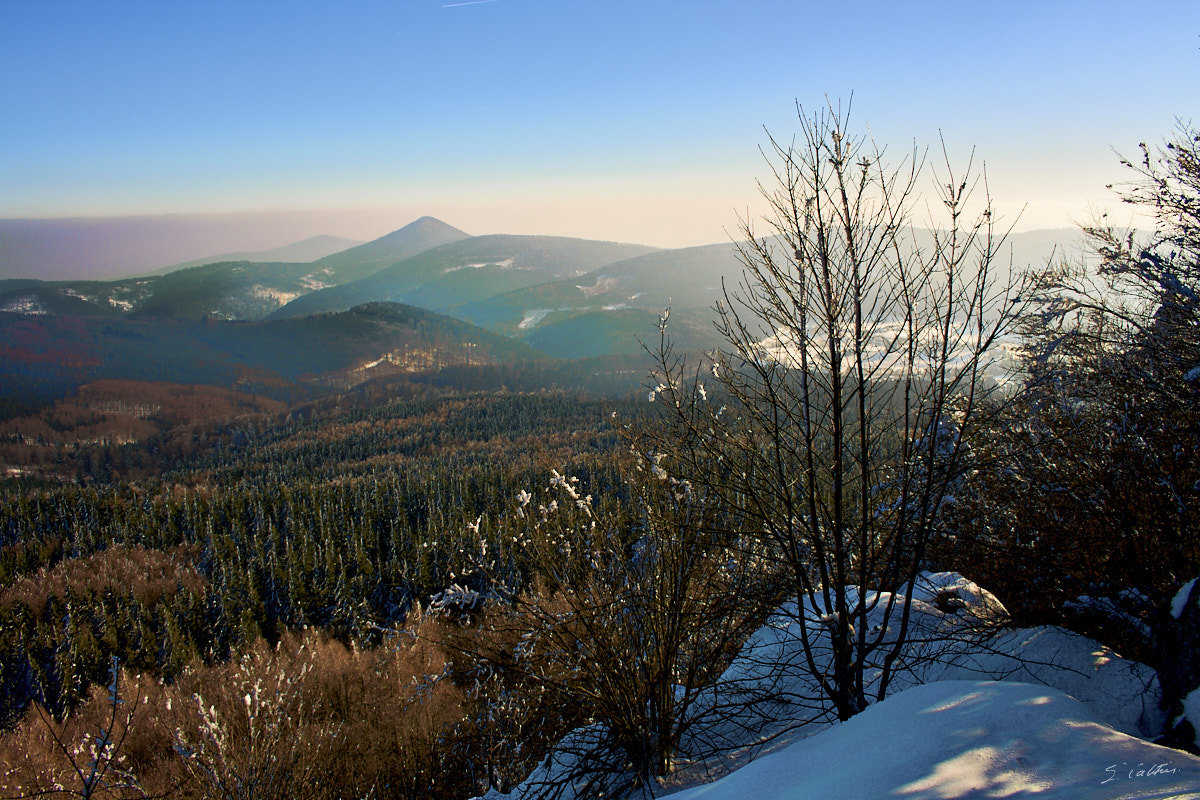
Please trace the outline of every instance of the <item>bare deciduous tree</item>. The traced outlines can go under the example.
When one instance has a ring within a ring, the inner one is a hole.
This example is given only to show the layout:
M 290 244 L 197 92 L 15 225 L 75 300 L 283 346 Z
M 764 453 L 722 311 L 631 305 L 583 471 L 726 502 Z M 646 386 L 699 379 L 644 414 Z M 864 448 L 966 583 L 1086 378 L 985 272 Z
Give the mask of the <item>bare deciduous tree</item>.
M 985 399 L 995 385 L 997 349 L 1021 302 L 1000 256 L 1006 232 L 998 231 L 984 179 L 946 167 L 936 171 L 937 196 L 928 206 L 929 231 L 914 228 L 925 158 L 916 151 L 892 167 L 881 148 L 849 131 L 849 113 L 832 106 L 810 117 L 799 109 L 800 134 L 791 144 L 772 138 L 766 154 L 773 178 L 760 188 L 770 207 L 767 236 L 759 236 L 750 219 L 742 222 L 739 253 L 746 272 L 740 285 L 726 288 L 717 325 L 728 346 L 698 368 L 673 354 L 668 336 L 657 354 L 660 382 L 654 395 L 667 411 L 659 446 L 680 478 L 692 481 L 733 513 L 733 532 L 768 543 L 785 573 L 792 595 L 801 599 L 795 614 L 807 673 L 823 712 L 846 720 L 886 694 L 917 634 L 910 623 L 913 593 L 931 541 L 942 534 L 942 512 L 970 468 L 970 443 L 981 427 Z

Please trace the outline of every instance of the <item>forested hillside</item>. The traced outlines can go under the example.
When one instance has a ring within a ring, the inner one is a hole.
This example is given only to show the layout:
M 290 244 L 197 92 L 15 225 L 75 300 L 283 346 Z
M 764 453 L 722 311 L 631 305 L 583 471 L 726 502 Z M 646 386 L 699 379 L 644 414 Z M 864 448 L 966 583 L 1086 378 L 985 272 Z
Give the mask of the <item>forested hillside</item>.
M 339 396 L 283 414 L 259 407 L 251 416 L 197 430 L 193 442 L 162 475 L 115 481 L 47 483 L 40 490 L 17 478 L 5 481 L 0 552 L 0 626 L 2 716 L 9 726 L 32 699 L 61 715 L 86 700 L 92 685 L 104 685 L 113 656 L 127 670 L 174 682 L 209 673 L 217 681 L 228 658 L 309 628 L 358 649 L 384 645 L 418 606 L 455 581 L 468 581 L 462 548 L 475 546 L 468 527 L 497 516 L 523 491 L 542 483 L 550 468 L 569 468 L 613 504 L 621 504 L 623 492 L 612 412 L 635 413 L 641 405 L 583 400 L 564 394 L 471 393 L 396 385 L 372 393 Z M 88 392 L 93 401 L 107 391 L 99 385 Z M 170 403 L 170 398 L 147 393 L 148 400 Z
M 0 314 L 0 374 L 6 379 L 0 390 L 0 407 L 10 406 L 5 416 L 36 409 L 94 380 L 157 381 L 223 387 L 291 400 L 351 386 L 382 375 L 435 370 L 452 365 L 476 365 L 535 360 L 544 355 L 524 344 L 445 316 L 412 307 L 383 303 L 364 305 L 342 313 L 260 322 L 160 318 L 112 319 L 90 316 Z

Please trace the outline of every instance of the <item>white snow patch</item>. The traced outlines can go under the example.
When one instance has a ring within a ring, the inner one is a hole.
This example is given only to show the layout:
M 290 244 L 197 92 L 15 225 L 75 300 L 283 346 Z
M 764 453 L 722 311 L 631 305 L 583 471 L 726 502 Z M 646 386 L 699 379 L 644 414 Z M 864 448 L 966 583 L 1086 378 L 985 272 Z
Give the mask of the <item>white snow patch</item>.
M 4 312 L 37 315 L 43 315 L 47 313 L 45 308 L 38 298 L 32 295 L 11 298 L 0 310 Z
M 251 287 L 249 291 L 251 295 L 260 299 L 271 300 L 281 306 L 300 296 L 297 292 L 288 292 L 270 287 L 256 284 Z
M 526 311 L 523 320 L 519 323 L 518 328 L 524 330 L 535 327 L 549 314 L 554 310 L 552 309 L 532 309 Z
M 1091 639 L 1060 628 L 1044 626 L 1039 628 L 1017 629 L 1003 633 L 978 650 L 971 650 L 923 673 L 920 677 L 926 682 L 985 678 L 1041 684 L 1068 694 L 1086 705 L 1108 725 L 1121 732 L 1134 736 L 1154 737 L 1161 733 L 1166 719 L 1159 705 L 1161 693 L 1155 671 L 1140 663 L 1127 660 Z
M 514 266 L 515 256 L 510 258 L 496 262 L 487 262 L 471 263 L 447 268 L 442 272 L 449 273 L 465 269 L 479 269 L 487 267 L 506 269 Z
M 585 298 L 590 298 L 596 295 L 608 292 L 616 288 L 621 282 L 619 278 L 603 276 L 597 278 L 596 283 L 592 286 L 577 285 L 577 287 L 583 294 Z
M 461 611 L 468 611 L 479 605 L 485 598 L 480 592 L 467 588 L 455 583 L 446 589 L 430 598 L 429 608 L 435 612 L 450 610 Z
M 372 369 L 384 363 L 403 366 L 405 362 L 404 353 L 401 351 L 390 351 L 384 353 L 377 359 L 371 361 L 365 362 L 355 369 L 358 371 L 364 371 Z
M 914 602 L 937 604 L 951 598 L 956 599 L 954 605 L 975 609 L 989 617 L 998 618 L 1007 614 L 1006 610 L 996 597 L 960 574 L 953 572 L 922 572 L 916 579 L 913 595 Z
M 1181 618 L 1193 588 L 1200 577 L 1192 579 L 1182 587 L 1172 600 L 1171 611 L 1173 618 L 1177 620 Z

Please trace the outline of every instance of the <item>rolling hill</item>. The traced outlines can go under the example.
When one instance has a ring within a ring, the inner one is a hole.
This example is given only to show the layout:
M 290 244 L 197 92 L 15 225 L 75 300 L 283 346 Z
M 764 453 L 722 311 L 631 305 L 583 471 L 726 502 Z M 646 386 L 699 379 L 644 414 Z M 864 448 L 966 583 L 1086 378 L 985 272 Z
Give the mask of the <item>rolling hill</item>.
M 160 317 L 183 319 L 261 319 L 293 298 L 326 285 L 313 276 L 314 270 L 310 264 L 258 263 L 242 261 L 211 264 L 178 270 L 166 275 L 110 281 L 78 281 L 56 282 L 17 280 L 0 282 L 0 312 L 58 315 Z
M 45 314 L 66 314 L 109 317 L 125 315 L 191 319 L 213 318 L 251 320 L 262 319 L 297 297 L 369 275 L 378 269 L 442 243 L 466 237 L 464 233 L 430 217 L 424 217 L 377 240 L 345 249 L 312 263 L 308 257 L 300 261 L 264 261 L 261 257 L 266 253 L 309 255 L 314 247 L 327 248 L 334 237 L 319 237 L 245 259 L 220 261 L 206 260 L 196 266 L 186 266 L 169 272 L 113 281 L 48 281 L 17 279 L 0 281 L 0 311 Z M 378 298 L 366 296 L 364 303 Z
M 744 269 L 733 243 L 652 252 L 605 265 L 586 274 L 525 287 L 487 297 L 469 300 L 458 307 L 447 307 L 447 312 L 494 331 L 521 338 L 555 357 L 637 352 L 640 348 L 637 337 L 655 336 L 655 322 L 665 308 L 671 307 L 671 330 L 678 346 L 686 348 L 708 348 L 720 343 L 711 324 L 714 303 L 723 298 L 723 281 L 733 295 L 740 292 Z M 1078 233 L 1067 228 L 1013 234 L 999 254 L 995 267 L 995 279 L 1002 282 L 1011 274 L 1061 255 L 1073 243 Z M 917 243 L 928 249 L 933 245 L 931 231 L 916 230 Z
M 722 276 L 740 276 L 741 268 L 732 243 L 653 252 L 606 265 L 581 276 L 537 285 L 466 303 L 454 311 L 458 316 L 498 332 L 521 336 L 576 316 L 617 312 L 628 309 L 640 309 L 658 315 L 664 308 L 708 310 L 719 296 Z
M 661 312 L 644 309 L 625 308 L 582 313 L 539 326 L 522 339 L 552 357 L 563 359 L 588 358 L 609 355 L 629 355 L 643 353 L 643 342 L 653 350 L 658 344 L 658 328 Z M 674 346 L 681 350 L 707 350 L 719 346 L 722 342 L 708 318 L 712 315 L 697 309 L 682 315 L 672 312 L 669 331 Z
M 116 281 L 111 282 L 95 281 L 50 282 L 33 279 L 10 279 L 0 281 L 0 313 L 100 316 L 119 316 L 134 306 L 129 297 L 142 298 L 143 291 L 136 282 Z
M 266 250 L 228 253 L 191 260 L 148 272 L 139 277 L 165 275 L 178 270 L 215 263 L 228 262 L 269 262 L 310 263 L 326 256 L 344 251 L 362 244 L 361 240 L 329 235 L 316 235 L 294 243 Z
M 342 310 L 364 302 L 381 301 L 410 303 L 435 310 L 448 312 L 469 301 L 482 299 L 507 291 L 565 277 L 581 275 L 604 265 L 650 252 L 652 248 L 638 245 L 544 236 L 489 235 L 468 238 L 433 248 L 381 270 L 366 278 L 307 295 L 292 302 L 275 313 L 276 318 Z
M 290 319 L 344 311 L 372 302 L 402 303 L 449 315 L 505 336 L 515 337 L 557 358 L 571 358 L 639 352 L 638 338 L 654 337 L 657 318 L 667 306 L 672 309 L 672 333 L 681 348 L 709 348 L 719 343 L 711 324 L 713 304 L 722 297 L 722 282 L 736 292 L 744 271 L 733 243 L 667 250 L 637 245 L 559 237 L 503 235 L 472 236 L 432 218 L 424 216 L 396 232 L 308 263 L 236 261 L 202 265 L 155 276 L 107 282 L 92 281 L 50 282 L 22 279 L 0 281 L 0 312 L 172 321 Z M 1043 263 L 1078 235 L 1072 229 L 1015 233 L 1009 240 L 1012 270 Z M 1007 253 L 997 263 L 998 279 L 1011 270 Z M 917 230 L 918 242 L 929 246 L 931 233 Z

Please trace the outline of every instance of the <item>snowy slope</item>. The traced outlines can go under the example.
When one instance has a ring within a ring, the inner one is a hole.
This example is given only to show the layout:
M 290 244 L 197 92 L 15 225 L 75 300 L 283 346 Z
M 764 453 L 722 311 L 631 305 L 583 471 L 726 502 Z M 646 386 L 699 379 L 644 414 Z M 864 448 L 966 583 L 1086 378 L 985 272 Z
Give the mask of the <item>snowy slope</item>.
M 843 800 L 1032 797 L 1046 800 L 1114 800 L 1118 798 L 1200 798 L 1200 759 L 1114 731 L 1081 703 L 1054 689 L 1025 683 L 946 681 L 916 686 L 871 707 L 850 720 L 755 761 L 720 780 L 671 795 L 672 800 L 765 800 L 811 798 Z

